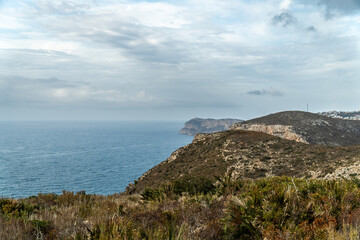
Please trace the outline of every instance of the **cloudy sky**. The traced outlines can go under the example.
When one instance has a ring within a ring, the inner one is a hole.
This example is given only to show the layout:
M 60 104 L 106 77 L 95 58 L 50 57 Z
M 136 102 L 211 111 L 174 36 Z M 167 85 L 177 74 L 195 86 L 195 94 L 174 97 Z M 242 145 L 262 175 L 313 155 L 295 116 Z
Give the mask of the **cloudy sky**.
M 228 117 L 246 119 L 284 110 L 306 110 L 306 103 L 313 112 L 332 110 L 360 110 L 360 0 L 226 0 L 142 1 L 132 0 L 0 0 L 0 120 L 128 120 L 145 119 L 186 120 L 195 116 L 219 118 Z

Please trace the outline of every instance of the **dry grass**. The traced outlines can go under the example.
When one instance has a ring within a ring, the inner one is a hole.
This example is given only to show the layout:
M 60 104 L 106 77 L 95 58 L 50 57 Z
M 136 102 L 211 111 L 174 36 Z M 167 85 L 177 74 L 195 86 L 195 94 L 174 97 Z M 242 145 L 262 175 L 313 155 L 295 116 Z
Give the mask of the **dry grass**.
M 155 239 L 291 239 L 359 239 L 360 215 L 360 185 L 358 180 L 315 180 L 293 179 L 286 177 L 269 178 L 254 180 L 232 180 L 227 175 L 218 179 L 217 187 L 210 188 L 206 184 L 194 191 L 188 177 L 182 182 L 187 187 L 181 186 L 181 180 L 155 189 L 148 189 L 147 195 L 116 194 L 111 196 L 103 196 L 81 193 L 64 192 L 60 195 L 50 194 L 39 194 L 38 196 L 20 200 L 0 199 L 0 239 Z M 193 179 L 196 184 L 200 179 Z

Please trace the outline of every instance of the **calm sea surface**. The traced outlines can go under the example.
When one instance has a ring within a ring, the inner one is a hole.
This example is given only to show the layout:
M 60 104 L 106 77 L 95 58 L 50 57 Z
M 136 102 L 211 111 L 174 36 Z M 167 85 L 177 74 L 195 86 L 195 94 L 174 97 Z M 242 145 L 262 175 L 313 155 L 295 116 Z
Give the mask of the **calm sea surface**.
M 84 190 L 88 193 L 102 194 L 106 195 L 124 191 L 127 185 L 151 168 L 166 159 L 173 151 L 193 141 L 191 137 L 178 134 L 179 129 L 184 125 L 180 122 L 0 122 L 0 197 L 12 197 L 17 198 L 26 197 L 40 193 L 60 193 L 64 190 L 73 191 L 79 191 Z

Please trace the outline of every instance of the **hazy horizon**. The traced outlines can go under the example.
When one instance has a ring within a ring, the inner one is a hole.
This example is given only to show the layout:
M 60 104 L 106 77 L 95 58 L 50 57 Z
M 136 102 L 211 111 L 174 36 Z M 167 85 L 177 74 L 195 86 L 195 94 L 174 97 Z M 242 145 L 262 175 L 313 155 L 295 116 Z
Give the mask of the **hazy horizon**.
M 236 118 L 245 120 L 281 111 L 292 110 L 305 110 L 308 103 L 310 112 L 360 110 L 358 103 L 360 99 L 360 54 L 360 2 L 356 0 L 331 1 L 270 0 L 242 1 L 190 0 L 182 1 L 78 0 L 15 0 L 0 2 L 0 121 L 65 120 L 115 121 L 126 120 L 158 120 L 185 121 L 195 117 L 208 118 Z

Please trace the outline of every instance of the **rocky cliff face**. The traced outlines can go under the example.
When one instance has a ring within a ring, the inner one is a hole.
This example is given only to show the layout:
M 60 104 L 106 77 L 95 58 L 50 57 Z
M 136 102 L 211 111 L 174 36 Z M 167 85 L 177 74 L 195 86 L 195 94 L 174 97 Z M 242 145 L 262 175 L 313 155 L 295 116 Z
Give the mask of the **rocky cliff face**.
M 339 119 L 330 118 L 328 117 L 306 112 L 294 111 L 288 111 L 269 115 L 264 117 L 263 117 L 235 124 L 231 126 L 231 129 L 248 130 L 257 131 L 281 137 L 287 139 L 310 144 L 333 145 L 337 146 L 352 145 L 356 145 L 360 144 L 360 121 Z
M 297 142 L 308 143 L 306 139 L 305 139 L 303 135 L 299 134 L 294 130 L 293 126 L 280 125 L 276 125 L 256 124 L 241 124 L 234 128 L 234 129 L 238 129 L 245 130 L 261 132 L 272 135 L 287 139 L 292 140 Z
M 234 178 L 255 178 L 271 176 L 280 176 L 284 175 L 288 176 L 304 178 L 336 178 L 356 176 L 360 175 L 360 146 L 349 146 L 345 147 L 314 145 L 288 140 L 259 132 L 239 130 L 231 130 L 209 134 L 200 134 L 196 135 L 192 143 L 176 151 L 166 160 L 153 168 L 143 175 L 133 189 L 136 192 L 140 192 L 146 187 L 151 187 L 160 185 L 186 175 L 195 176 L 203 176 L 212 178 L 226 174 L 230 174 Z
M 181 129 L 179 133 L 181 134 L 193 136 L 198 133 L 211 133 L 215 132 L 228 130 L 234 123 L 240 122 L 243 120 L 235 119 L 209 119 L 195 118 L 186 122 L 184 128 Z

